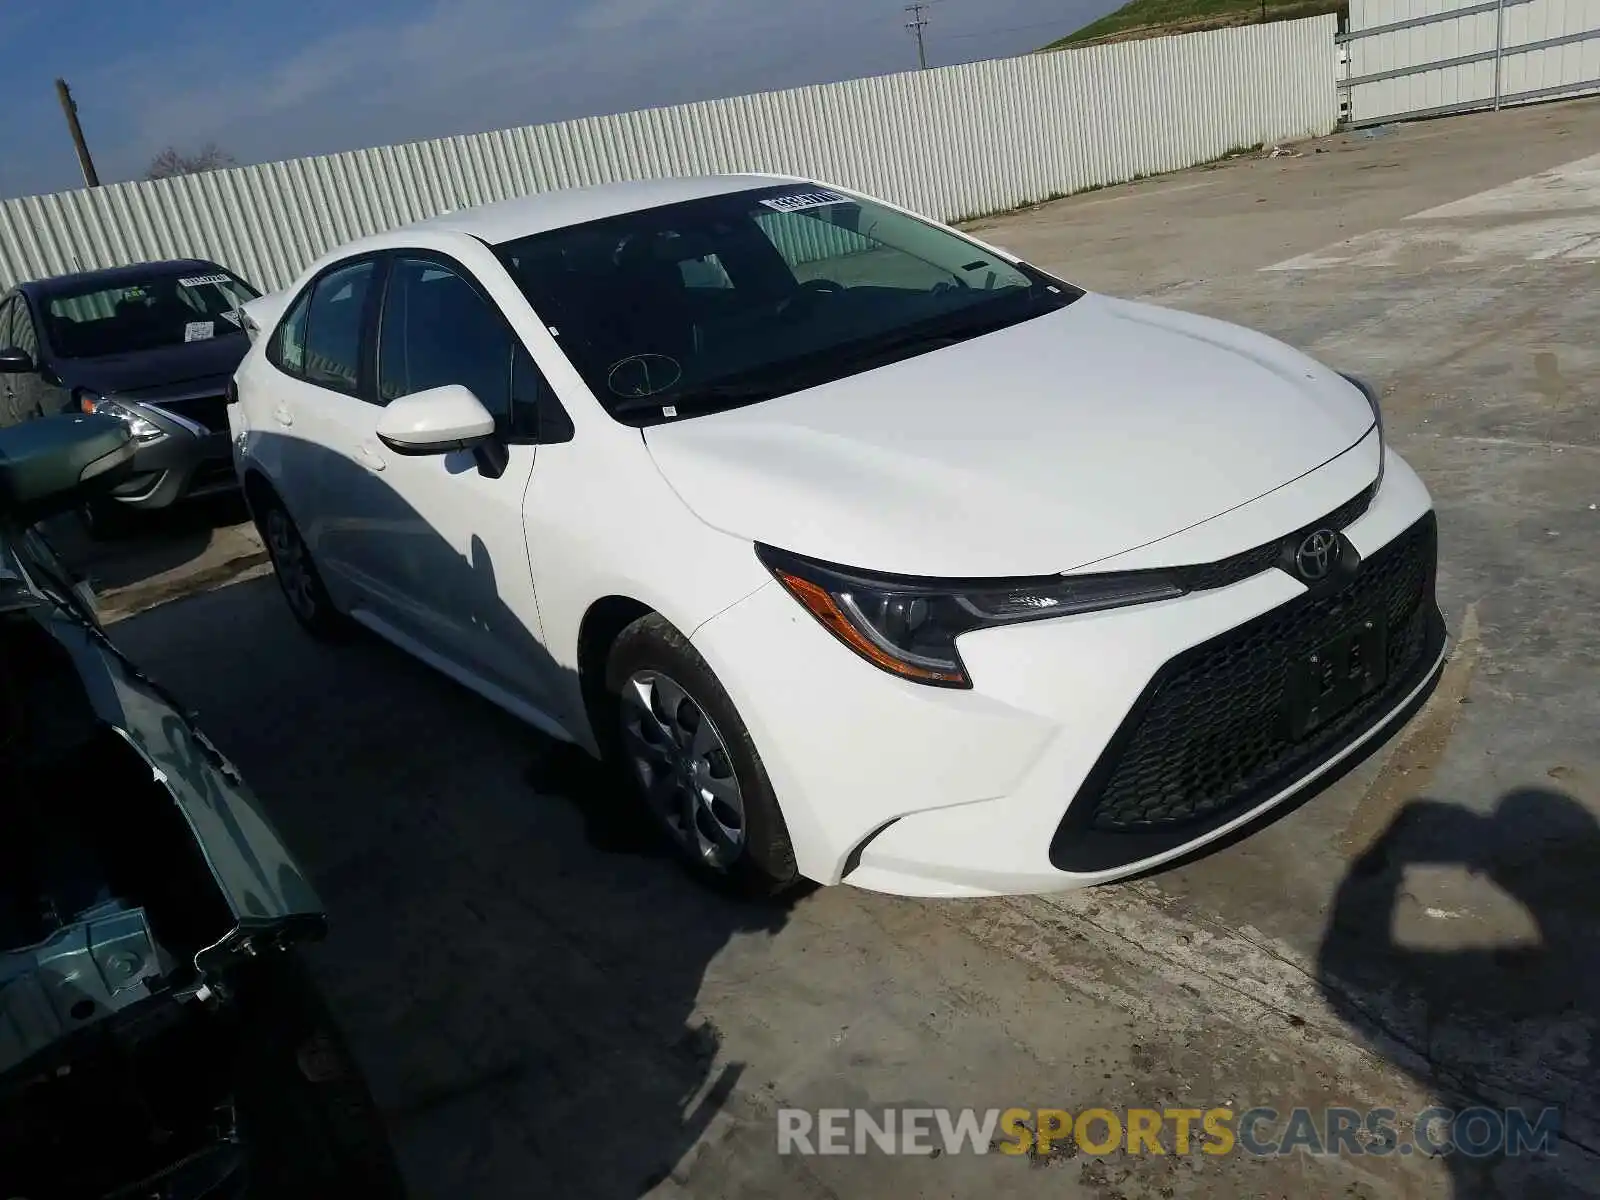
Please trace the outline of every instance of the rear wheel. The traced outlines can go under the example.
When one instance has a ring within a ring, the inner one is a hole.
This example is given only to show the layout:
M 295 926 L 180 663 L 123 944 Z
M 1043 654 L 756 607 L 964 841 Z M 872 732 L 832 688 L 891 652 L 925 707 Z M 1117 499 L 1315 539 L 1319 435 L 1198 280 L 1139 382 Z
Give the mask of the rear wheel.
M 664 831 L 682 862 L 703 882 L 745 895 L 770 897 L 800 882 L 788 833 L 774 792 L 748 730 L 721 684 L 687 639 L 659 614 L 648 614 L 627 627 L 612 646 L 607 669 L 608 691 L 615 701 L 615 733 L 606 749 L 636 786 L 651 819 Z
M 294 616 L 307 631 L 320 640 L 337 642 L 348 635 L 349 621 L 336 610 L 300 532 L 284 507 L 275 497 L 262 493 L 255 505 L 257 524 L 281 589 Z

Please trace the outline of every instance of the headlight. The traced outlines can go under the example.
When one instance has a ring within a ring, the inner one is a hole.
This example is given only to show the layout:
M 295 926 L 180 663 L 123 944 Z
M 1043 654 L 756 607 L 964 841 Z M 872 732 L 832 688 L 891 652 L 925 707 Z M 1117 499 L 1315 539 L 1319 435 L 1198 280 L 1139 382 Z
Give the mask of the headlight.
M 150 442 L 166 436 L 165 431 L 147 419 L 134 408 L 111 399 L 85 391 L 78 391 L 78 406 L 84 413 L 98 413 L 114 417 L 126 425 L 134 439 L 141 442 Z
M 964 688 L 972 686 L 955 646 L 956 637 L 975 630 L 1078 613 L 1115 608 L 1180 596 L 1186 590 L 1163 571 L 1005 580 L 937 581 L 895 576 L 874 576 L 826 564 L 758 544 L 757 555 L 785 588 L 831 633 L 868 662 L 892 674 L 929 685 Z
M 1380 442 L 1379 451 L 1380 457 L 1378 478 L 1373 486 L 1375 490 L 1380 487 L 1383 477 L 1386 457 L 1385 450 L 1386 443 L 1383 417 L 1377 389 L 1359 377 L 1341 372 L 1341 376 L 1361 391 L 1368 403 L 1378 430 Z

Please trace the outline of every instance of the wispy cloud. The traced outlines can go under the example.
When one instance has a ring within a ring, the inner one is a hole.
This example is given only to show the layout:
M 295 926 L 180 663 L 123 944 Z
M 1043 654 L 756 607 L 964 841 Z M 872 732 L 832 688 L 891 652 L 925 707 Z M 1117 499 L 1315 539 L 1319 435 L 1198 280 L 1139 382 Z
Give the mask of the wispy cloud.
M 806 5 L 754 5 L 748 0 L 426 0 L 424 7 L 379 16 L 350 7 L 325 10 L 342 21 L 274 60 L 253 64 L 233 46 L 229 70 L 214 69 L 219 46 L 199 41 L 138 48 L 129 57 L 100 71 L 101 86 L 119 97 L 126 134 L 108 154 L 107 175 L 128 177 L 159 148 L 215 140 L 244 161 L 271 160 L 786 87 L 908 68 L 916 61 L 898 0 L 810 0 Z M 1064 32 L 1116 5 L 1108 0 L 949 0 L 928 32 L 935 63 L 939 63 L 939 31 L 966 33 L 948 45 L 949 56 L 1024 51 L 1044 39 L 1036 33 L 1003 35 L 1009 26 L 1058 18 Z M 998 30 L 991 46 L 984 29 Z

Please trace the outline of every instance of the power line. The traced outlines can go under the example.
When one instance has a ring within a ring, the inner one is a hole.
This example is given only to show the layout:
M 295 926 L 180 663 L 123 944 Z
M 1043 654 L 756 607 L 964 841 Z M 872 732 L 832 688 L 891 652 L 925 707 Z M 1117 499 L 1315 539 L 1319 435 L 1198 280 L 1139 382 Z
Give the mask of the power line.
M 933 0 L 925 0 L 920 3 L 915 3 L 905 6 L 905 11 L 911 15 L 911 19 L 906 22 L 906 28 L 912 32 L 916 40 L 920 70 L 927 70 L 927 64 L 923 31 L 928 22 L 922 13 Z

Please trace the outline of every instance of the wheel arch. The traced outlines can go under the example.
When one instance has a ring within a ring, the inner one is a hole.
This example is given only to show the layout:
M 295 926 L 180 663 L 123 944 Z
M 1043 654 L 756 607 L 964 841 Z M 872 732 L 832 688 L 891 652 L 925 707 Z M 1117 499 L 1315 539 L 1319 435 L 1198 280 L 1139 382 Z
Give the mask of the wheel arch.
M 607 718 L 611 701 L 605 685 L 605 672 L 611 649 L 624 629 L 640 618 L 661 611 L 635 597 L 612 592 L 591 602 L 580 619 L 577 643 L 577 663 L 583 715 L 589 726 L 589 733 L 596 749 L 604 753 L 611 723 Z

